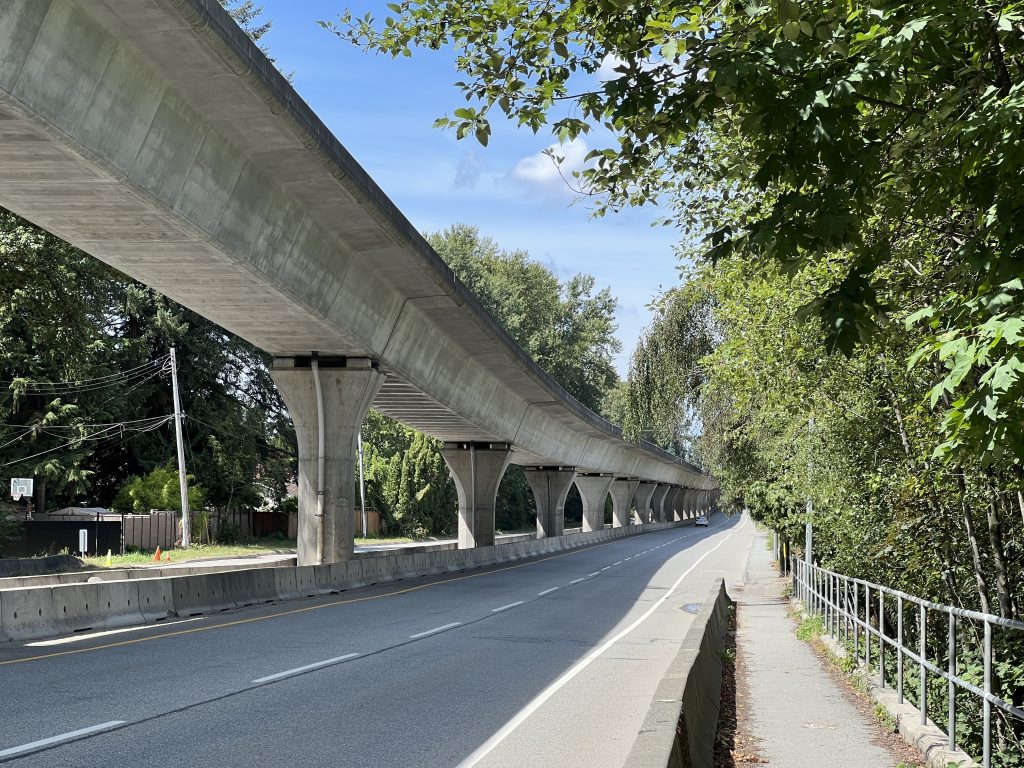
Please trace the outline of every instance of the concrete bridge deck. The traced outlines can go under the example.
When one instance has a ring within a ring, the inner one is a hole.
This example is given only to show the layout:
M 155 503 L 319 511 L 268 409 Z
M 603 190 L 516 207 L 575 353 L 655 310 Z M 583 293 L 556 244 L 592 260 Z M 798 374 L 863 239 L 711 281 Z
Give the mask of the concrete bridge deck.
M 215 0 L 0 0 L 0 204 L 275 355 L 275 376 L 299 432 L 300 557 L 309 562 L 339 559 L 350 555 L 351 464 L 355 431 L 370 406 L 449 444 L 446 456 L 460 492 L 460 546 L 492 542 L 494 490 L 509 462 L 562 472 L 537 478 L 555 490 L 539 507 L 542 535 L 558 535 L 559 496 L 579 475 L 641 480 L 658 492 L 656 508 L 641 485 L 643 518 L 664 516 L 668 490 L 684 495 L 686 511 L 705 506 L 716 484 L 696 468 L 650 444 L 623 442 L 619 429 L 582 406 L 535 364 L 485 310 Z M 591 495 L 594 509 L 610 490 L 597 482 Z M 318 473 L 318 456 L 325 456 L 326 469 Z

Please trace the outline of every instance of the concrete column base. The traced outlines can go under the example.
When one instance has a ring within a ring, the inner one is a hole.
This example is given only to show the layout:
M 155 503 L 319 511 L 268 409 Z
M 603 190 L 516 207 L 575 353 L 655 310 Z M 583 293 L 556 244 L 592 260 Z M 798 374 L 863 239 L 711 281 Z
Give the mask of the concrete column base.
M 441 453 L 446 462 L 457 489 L 459 506 L 458 549 L 464 549 L 494 545 L 495 540 L 495 519 L 496 497 L 499 485 L 513 454 L 506 444 L 451 443 L 443 446 Z
M 541 467 L 539 468 L 525 468 L 524 473 L 534 497 L 537 513 L 537 538 L 542 538 L 564 535 L 564 507 L 567 496 L 576 475 L 575 470 L 558 467 Z
M 634 479 L 626 478 L 618 478 L 612 483 L 609 491 L 613 501 L 613 528 L 624 527 L 630 525 L 630 513 L 634 497 L 639 481 Z
M 581 496 L 583 511 L 582 531 L 586 532 L 604 529 L 604 518 L 605 502 L 614 479 L 611 475 L 578 475 L 574 480 Z
M 319 421 L 316 388 L 309 358 L 275 358 L 271 374 L 293 420 L 298 444 L 298 510 L 297 543 L 299 566 L 338 562 L 352 558 L 354 529 L 354 478 L 358 433 L 369 406 L 385 378 L 372 361 L 364 358 L 322 358 L 318 362 L 324 413 L 324 484 L 321 501 L 318 486 Z
M 651 517 L 652 515 L 651 504 L 652 498 L 658 486 L 656 483 L 641 482 L 638 486 L 635 493 L 634 500 L 635 505 L 641 524 L 648 524 L 652 521 Z

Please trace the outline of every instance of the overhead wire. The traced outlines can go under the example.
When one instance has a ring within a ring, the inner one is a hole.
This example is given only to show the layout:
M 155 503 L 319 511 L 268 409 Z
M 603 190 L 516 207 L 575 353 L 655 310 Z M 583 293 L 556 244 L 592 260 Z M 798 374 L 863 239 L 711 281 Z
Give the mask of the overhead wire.
M 106 440 L 123 435 L 125 432 L 136 433 L 128 435 L 122 442 L 148 432 L 156 430 L 168 423 L 174 416 L 162 416 L 144 420 L 140 420 L 132 423 L 145 426 L 127 426 L 127 423 L 117 423 L 106 426 L 90 435 L 79 436 L 51 448 L 1 464 L 0 467 L 4 467 L 21 464 L 44 455 L 71 448 L 76 449 L 85 443 L 101 443 Z
M 20 382 L 27 390 L 37 394 L 67 394 L 92 391 L 105 388 L 119 383 L 130 382 L 149 375 L 155 371 L 163 368 L 169 358 L 169 354 L 162 357 L 124 371 L 87 379 L 44 382 L 23 381 L 23 379 L 5 380 L 0 381 L 0 386 L 9 387 Z

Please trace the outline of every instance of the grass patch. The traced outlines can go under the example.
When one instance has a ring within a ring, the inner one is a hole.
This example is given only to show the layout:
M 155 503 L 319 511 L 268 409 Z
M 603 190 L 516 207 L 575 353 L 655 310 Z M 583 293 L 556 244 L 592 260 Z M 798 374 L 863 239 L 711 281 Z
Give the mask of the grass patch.
M 185 562 L 204 559 L 262 555 L 267 554 L 296 552 L 297 543 L 295 539 L 265 538 L 241 543 L 228 545 L 210 544 L 194 545 L 188 548 L 174 548 L 162 551 L 165 561 L 168 554 L 172 562 Z M 122 555 L 111 555 L 111 568 L 120 568 L 154 564 L 152 551 L 140 551 Z M 412 543 L 413 539 L 406 537 L 356 537 L 355 546 Z M 106 568 L 106 555 L 95 557 L 86 557 L 82 559 L 86 566 L 93 568 Z
M 279 552 L 295 551 L 296 540 L 270 538 L 230 545 L 195 545 L 188 548 L 173 548 L 162 553 L 170 556 L 172 562 L 184 562 L 202 559 L 268 554 Z M 123 555 L 111 555 L 111 567 L 118 568 L 153 564 L 153 552 L 141 551 Z M 81 558 L 87 566 L 95 568 L 106 568 L 106 555 L 96 557 Z
M 796 633 L 799 640 L 806 642 L 810 642 L 819 638 L 824 632 L 823 619 L 819 616 L 812 616 L 801 620 L 797 628 Z
M 365 538 L 359 537 L 354 538 L 355 546 L 375 546 L 393 544 L 397 544 L 412 543 L 417 540 L 407 537 L 377 537 L 369 536 Z M 425 540 L 420 543 L 430 543 L 430 540 Z

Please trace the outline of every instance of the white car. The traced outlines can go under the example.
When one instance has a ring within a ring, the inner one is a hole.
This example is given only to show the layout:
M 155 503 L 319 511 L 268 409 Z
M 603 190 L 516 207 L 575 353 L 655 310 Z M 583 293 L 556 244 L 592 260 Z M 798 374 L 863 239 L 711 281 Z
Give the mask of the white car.
M 708 518 L 705 514 L 701 514 L 696 517 L 695 522 L 695 526 L 699 526 L 708 527 L 709 523 Z

